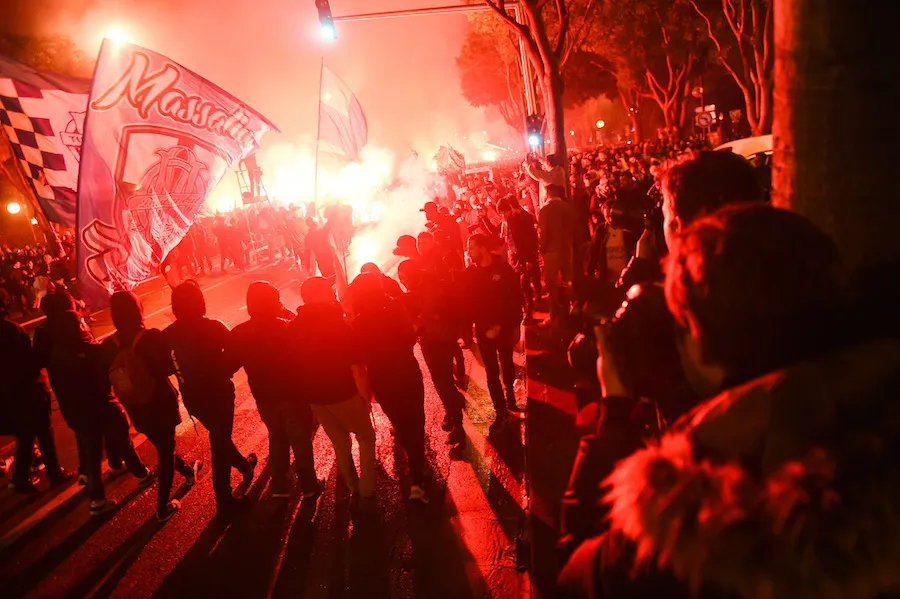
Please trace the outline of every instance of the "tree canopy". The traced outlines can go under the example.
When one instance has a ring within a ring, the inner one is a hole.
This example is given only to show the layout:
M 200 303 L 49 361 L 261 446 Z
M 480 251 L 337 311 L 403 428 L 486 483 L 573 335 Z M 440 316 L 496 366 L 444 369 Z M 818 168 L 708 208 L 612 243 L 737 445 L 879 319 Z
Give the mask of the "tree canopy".
M 72 40 L 67 37 L 58 35 L 50 36 L 26 36 L 11 34 L 0 34 L 0 54 L 37 69 L 75 77 L 92 78 L 94 60 L 88 56 L 76 46 Z
M 650 98 L 660 107 L 668 127 L 681 128 L 686 122 L 685 105 L 694 81 L 708 65 L 710 51 L 701 20 L 688 0 L 598 0 L 600 4 L 596 21 L 586 43 L 590 49 L 608 60 L 613 66 L 623 101 L 634 103 L 641 97 Z

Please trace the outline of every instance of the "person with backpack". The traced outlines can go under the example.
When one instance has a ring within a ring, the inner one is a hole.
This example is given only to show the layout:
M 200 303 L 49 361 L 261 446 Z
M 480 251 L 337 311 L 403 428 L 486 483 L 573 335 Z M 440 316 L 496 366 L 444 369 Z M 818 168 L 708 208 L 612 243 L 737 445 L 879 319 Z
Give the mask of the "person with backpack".
M 170 350 L 163 334 L 157 329 L 146 329 L 143 317 L 143 309 L 138 297 L 131 292 L 120 291 L 113 294 L 110 300 L 110 312 L 116 331 L 101 346 L 102 363 L 106 367 L 113 390 L 127 411 L 136 430 L 146 436 L 156 449 L 158 457 L 158 483 L 157 518 L 161 523 L 169 520 L 181 506 L 178 501 L 169 499 L 176 468 L 189 487 L 195 484 L 199 460 L 191 467 L 176 452 L 175 428 L 181 422 L 177 392 L 168 377 L 174 373 Z
M 71 297 L 57 292 L 44 297 L 40 305 L 46 316 L 46 320 L 34 333 L 34 346 L 39 365 L 45 368 L 65 422 L 75 433 L 79 459 L 79 484 L 87 486 L 90 499 L 90 514 L 99 515 L 115 508 L 117 502 L 106 499 L 102 478 L 101 464 L 105 442 L 110 470 L 114 476 L 130 471 L 138 480 L 138 486 L 144 488 L 153 481 L 154 476 L 145 466 L 136 452 L 129 435 L 129 424 L 121 404 L 113 397 L 107 372 L 101 368 L 100 345 L 75 311 L 75 304 Z
M 288 347 L 288 310 L 283 306 L 278 289 L 266 281 L 256 281 L 249 286 L 247 293 L 247 310 L 251 320 L 238 325 L 231 331 L 225 359 L 232 373 L 244 367 L 262 421 L 268 429 L 269 442 L 270 496 L 277 498 L 290 497 L 295 477 L 289 473 L 291 450 L 294 456 L 294 468 L 304 499 L 319 497 L 325 484 L 317 478 L 311 441 L 318 427 L 309 404 L 298 398 L 297 387 L 292 377 Z
M 235 468 L 243 475 L 243 485 L 248 488 L 253 479 L 257 460 L 256 454 L 251 453 L 245 458 L 234 445 L 232 438 L 234 415 L 235 389 L 231 379 L 233 371 L 226 368 L 223 358 L 230 331 L 221 321 L 207 318 L 205 300 L 202 290 L 194 280 L 189 280 L 176 287 L 171 297 L 171 305 L 176 321 L 162 332 L 171 351 L 171 357 L 185 407 L 208 431 L 212 458 L 213 486 L 219 514 L 226 515 L 239 506 L 231 487 L 231 469 Z
M 33 349 L 31 340 L 24 329 L 9 318 L 10 296 L 5 290 L 0 289 L 0 382 L 0 434 L 11 434 L 16 438 L 15 467 L 12 481 L 14 489 L 20 493 L 34 493 L 38 491 L 31 476 L 31 468 L 35 439 L 37 440 L 51 486 L 60 486 L 72 478 L 59 464 L 50 418 L 50 396 L 45 383 L 42 379 L 40 366 Z

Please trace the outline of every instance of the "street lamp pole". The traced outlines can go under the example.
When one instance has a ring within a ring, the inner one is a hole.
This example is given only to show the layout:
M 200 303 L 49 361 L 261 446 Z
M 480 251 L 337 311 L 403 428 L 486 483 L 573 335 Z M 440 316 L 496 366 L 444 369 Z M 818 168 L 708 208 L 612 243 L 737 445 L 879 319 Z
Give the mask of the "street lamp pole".
M 484 4 L 469 5 L 441 6 L 400 10 L 357 14 L 332 17 L 335 23 L 346 22 L 379 20 L 415 16 L 491 11 L 491 7 Z M 519 42 L 519 48 L 523 86 L 525 92 L 526 110 L 528 115 L 536 114 L 536 99 L 532 83 L 531 66 L 524 41 L 520 37 Z M 509 7 L 518 23 L 522 24 L 522 16 L 520 6 L 516 3 L 510 3 Z

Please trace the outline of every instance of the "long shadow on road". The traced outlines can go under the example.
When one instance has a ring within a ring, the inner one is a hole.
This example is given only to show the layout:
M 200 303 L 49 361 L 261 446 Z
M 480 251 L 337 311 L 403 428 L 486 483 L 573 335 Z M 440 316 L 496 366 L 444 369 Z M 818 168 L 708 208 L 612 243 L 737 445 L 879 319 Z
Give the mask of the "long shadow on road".
M 121 500 L 115 510 L 101 516 L 91 518 L 70 535 L 61 543 L 54 547 L 28 566 L 4 586 L 4 591 L 13 597 L 23 596 L 37 586 L 49 573 L 53 571 L 90 539 L 112 516 L 126 504 L 143 493 L 147 489 L 136 488 Z M 80 502 L 71 498 L 61 509 L 46 518 L 11 546 L 11 551 L 32 537 L 43 533 L 53 523 L 57 522 L 67 513 L 71 512 Z M 152 522 L 154 533 L 158 525 L 154 518 Z M 187 491 L 180 488 L 179 492 L 182 496 Z
M 556 549 L 559 533 L 559 518 L 562 500 L 577 450 L 579 438 L 576 428 L 574 389 L 576 375 L 567 362 L 565 350 L 565 338 L 550 331 L 530 329 L 528 333 L 528 359 L 529 397 L 527 415 L 529 440 L 527 451 L 528 479 L 530 484 L 531 506 L 530 516 L 532 556 L 532 581 L 535 598 L 554 597 L 558 567 Z
M 246 497 L 251 505 L 230 522 L 220 518 L 213 518 L 197 540 L 155 592 L 154 597 L 192 596 L 197 597 L 266 596 L 269 584 L 268 576 L 279 556 L 283 532 L 291 523 L 285 519 L 292 511 L 288 500 L 275 501 L 259 500 L 270 477 L 268 467 L 264 467 Z

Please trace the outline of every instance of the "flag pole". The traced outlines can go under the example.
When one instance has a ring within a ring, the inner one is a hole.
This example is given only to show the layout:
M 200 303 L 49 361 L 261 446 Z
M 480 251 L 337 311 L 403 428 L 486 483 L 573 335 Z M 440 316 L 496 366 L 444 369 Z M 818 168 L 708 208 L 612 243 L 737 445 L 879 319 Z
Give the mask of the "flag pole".
M 320 62 L 320 73 L 318 91 L 317 116 L 317 124 L 315 148 L 314 171 L 314 196 L 313 203 L 316 219 L 318 219 L 318 182 L 319 160 L 320 129 L 321 127 L 321 109 L 323 86 L 324 60 L 324 56 L 322 56 Z

